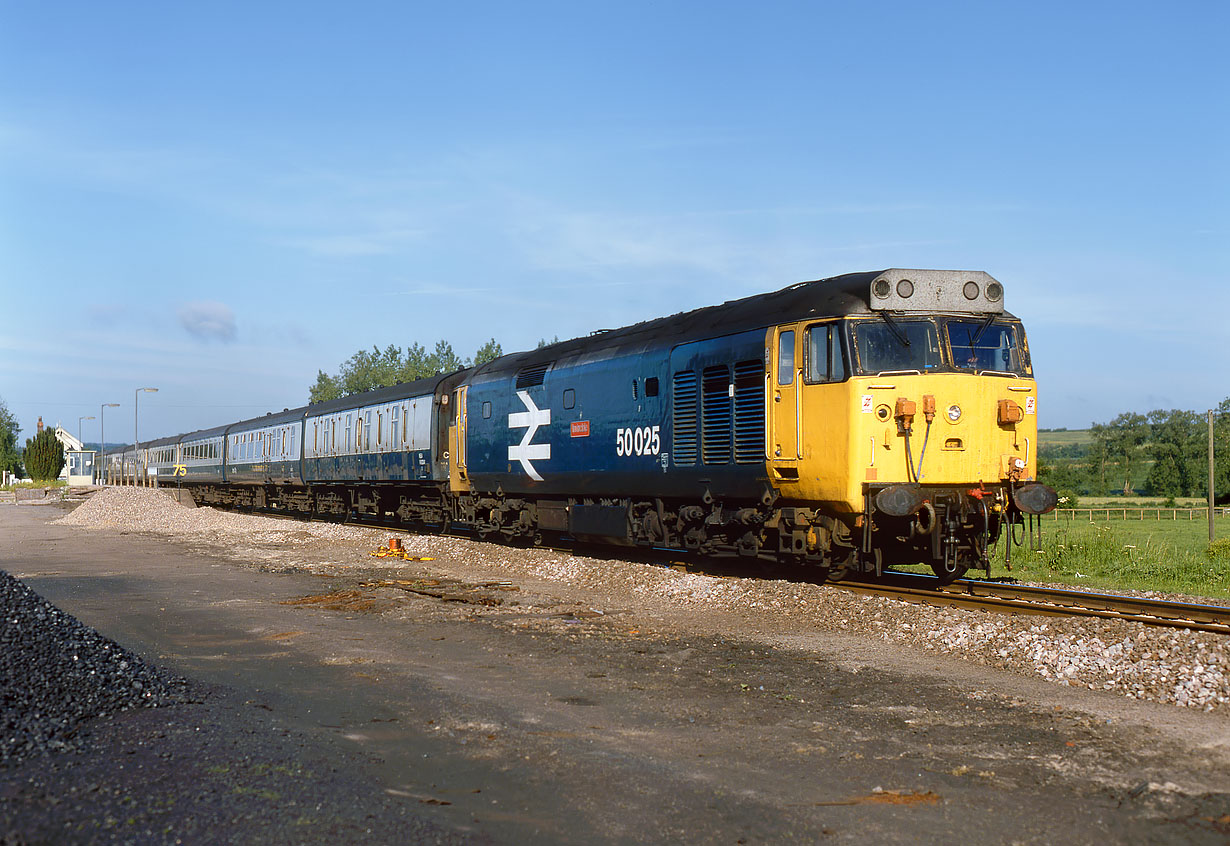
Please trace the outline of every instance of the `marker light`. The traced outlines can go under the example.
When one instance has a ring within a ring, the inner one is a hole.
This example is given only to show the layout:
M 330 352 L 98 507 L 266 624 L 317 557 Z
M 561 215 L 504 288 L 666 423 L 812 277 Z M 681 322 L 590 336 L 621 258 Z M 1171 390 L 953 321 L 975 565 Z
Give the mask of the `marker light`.
M 880 298 L 887 298 L 891 292 L 891 286 L 888 280 L 882 278 L 876 280 L 874 286 L 874 294 Z
M 907 279 L 903 279 L 898 282 L 897 289 L 897 293 L 903 298 L 911 297 L 914 291 L 914 287 L 911 281 Z
M 988 284 L 986 290 L 986 295 L 989 300 L 994 302 L 1000 300 L 1003 294 L 1002 286 L 998 282 L 993 282 Z
M 954 423 L 958 422 L 962 415 L 962 411 L 959 405 L 954 404 L 949 406 L 946 413 L 950 422 Z
M 967 281 L 964 286 L 963 289 L 964 296 L 969 300 L 973 300 L 978 297 L 980 290 L 978 284 L 972 281 Z

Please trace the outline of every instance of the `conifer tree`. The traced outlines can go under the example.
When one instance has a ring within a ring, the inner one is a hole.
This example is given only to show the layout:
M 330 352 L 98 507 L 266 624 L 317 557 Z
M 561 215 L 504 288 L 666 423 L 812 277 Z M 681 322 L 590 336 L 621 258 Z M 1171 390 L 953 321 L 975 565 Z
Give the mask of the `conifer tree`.
M 23 460 L 30 477 L 40 481 L 52 481 L 57 479 L 66 462 L 63 445 L 57 440 L 53 429 L 46 428 L 33 438 L 27 440 Z

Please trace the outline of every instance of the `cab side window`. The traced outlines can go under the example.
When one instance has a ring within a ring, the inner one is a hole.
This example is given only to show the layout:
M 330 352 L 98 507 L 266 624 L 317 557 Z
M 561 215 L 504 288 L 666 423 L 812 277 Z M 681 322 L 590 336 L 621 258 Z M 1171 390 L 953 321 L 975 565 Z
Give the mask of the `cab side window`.
M 778 385 L 793 385 L 795 366 L 794 361 L 794 340 L 795 334 L 793 330 L 780 332 L 778 344 Z
M 847 373 L 841 341 L 841 324 L 829 323 L 810 326 L 806 331 L 806 342 L 805 346 L 807 382 L 811 384 L 842 381 L 847 377 Z

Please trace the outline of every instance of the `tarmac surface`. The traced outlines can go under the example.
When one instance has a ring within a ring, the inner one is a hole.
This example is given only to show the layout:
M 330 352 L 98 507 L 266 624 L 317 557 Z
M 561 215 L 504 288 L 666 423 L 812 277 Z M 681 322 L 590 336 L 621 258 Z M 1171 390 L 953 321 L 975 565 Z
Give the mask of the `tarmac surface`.
M 0 505 L 0 566 L 56 605 L 148 661 L 193 680 L 192 702 L 123 713 L 85 724 L 74 752 L 29 759 L 0 770 L 0 843 L 288 842 L 1079 843 L 1225 843 L 1230 836 L 1230 721 L 1225 717 L 1053 685 L 844 636 L 813 636 L 788 648 L 766 644 L 698 614 L 694 627 L 660 626 L 635 603 L 596 610 L 541 594 L 535 585 L 456 584 L 433 593 L 364 589 L 373 576 L 261 572 L 151 536 L 50 525 L 62 513 L 49 506 Z

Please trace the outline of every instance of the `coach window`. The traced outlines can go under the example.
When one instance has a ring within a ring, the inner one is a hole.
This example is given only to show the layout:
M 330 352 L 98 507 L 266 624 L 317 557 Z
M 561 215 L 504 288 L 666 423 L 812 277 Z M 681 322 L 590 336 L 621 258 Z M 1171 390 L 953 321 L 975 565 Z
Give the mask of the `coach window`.
M 810 326 L 806 332 L 806 342 L 805 346 L 807 382 L 811 384 L 842 381 L 846 378 L 846 369 L 843 356 L 840 325 L 835 323 Z
M 779 336 L 778 359 L 778 385 L 792 385 L 794 380 L 794 338 L 795 334 L 793 330 L 782 331 Z
M 563 393 L 563 407 L 566 409 L 572 409 L 575 405 L 575 389 L 566 389 Z

